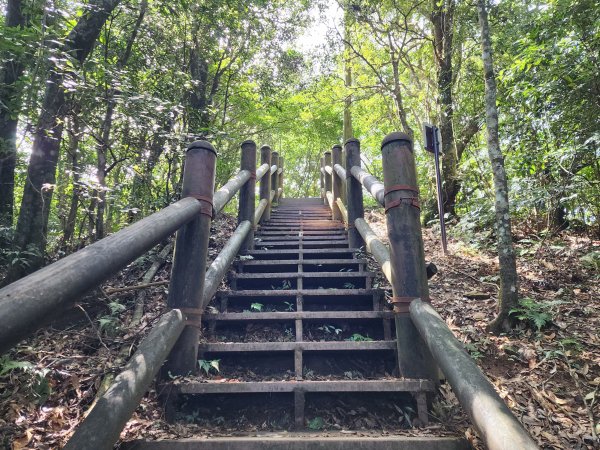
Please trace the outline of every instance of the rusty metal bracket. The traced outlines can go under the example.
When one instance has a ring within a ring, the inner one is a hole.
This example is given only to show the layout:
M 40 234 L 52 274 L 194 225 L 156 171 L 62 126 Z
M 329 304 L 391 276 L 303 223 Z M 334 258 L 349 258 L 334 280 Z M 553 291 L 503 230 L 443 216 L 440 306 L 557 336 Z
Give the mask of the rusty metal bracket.
M 188 194 L 188 197 L 192 197 L 201 202 L 201 209 L 200 214 L 206 215 L 213 219 L 215 215 L 212 199 L 208 197 L 197 194 Z
M 186 317 L 183 323 L 187 326 L 191 326 L 199 328 L 201 327 L 200 320 L 204 310 L 197 308 L 178 308 Z
M 394 307 L 394 313 L 400 313 L 404 314 L 409 312 L 410 303 L 414 300 L 420 298 L 416 296 L 412 296 L 410 297 L 392 297 L 390 301 Z
M 385 208 L 385 214 L 391 209 L 399 206 L 404 203 L 416 208 L 420 210 L 419 195 L 419 190 L 415 187 L 407 185 L 393 185 L 385 190 L 384 196 Z M 418 195 L 409 197 L 402 197 L 398 199 L 388 202 L 386 196 L 391 193 L 397 191 L 409 191 L 414 192 Z
M 385 206 L 385 212 L 386 214 L 389 210 L 399 206 L 404 203 L 416 208 L 420 210 L 420 205 L 418 197 L 403 197 L 389 202 L 388 203 L 386 199 Z

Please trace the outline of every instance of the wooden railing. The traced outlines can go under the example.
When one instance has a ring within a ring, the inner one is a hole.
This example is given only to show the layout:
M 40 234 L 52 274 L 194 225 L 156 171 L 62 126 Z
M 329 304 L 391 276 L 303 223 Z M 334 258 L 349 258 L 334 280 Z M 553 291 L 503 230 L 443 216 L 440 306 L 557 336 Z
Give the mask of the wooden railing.
M 241 170 L 221 188 L 214 192 L 217 153 L 211 144 L 205 141 L 196 141 L 187 147 L 182 192 L 182 199 L 166 208 L 24 278 L 0 290 L 0 354 L 48 323 L 48 318 L 55 316 L 74 304 L 77 299 L 176 231 L 175 251 L 168 296 L 169 312 L 165 313 L 139 345 L 137 350 L 106 392 L 98 401 L 67 444 L 65 449 L 112 449 L 123 427 L 137 406 L 161 367 L 169 376 L 186 375 L 196 370 L 200 317 L 238 253 L 253 247 L 255 226 L 269 218 L 272 205 L 283 196 L 283 158 L 266 146 L 261 147 L 261 165 L 256 168 L 256 145 L 252 140 L 242 143 Z M 239 191 L 238 226 L 210 267 L 206 270 L 210 222 Z M 256 207 L 255 184 L 260 180 L 260 194 Z
M 344 150 L 337 144 L 321 158 L 320 180 L 321 196 L 325 204 L 331 208 L 333 219 L 341 220 L 346 224 L 350 247 L 358 248 L 364 246 L 375 258 L 392 287 L 392 302 L 395 315 L 399 371 L 402 377 L 437 379 L 436 364 L 442 370 L 462 406 L 468 414 L 488 448 L 492 450 L 533 449 L 539 448 L 496 392 L 494 388 L 451 331 L 429 303 L 429 293 L 420 219 L 419 195 L 412 139 L 404 133 L 391 133 L 383 139 L 381 146 L 384 183 L 361 168 L 359 140 L 351 139 L 345 142 Z M 378 238 L 364 218 L 363 187 L 385 210 L 389 248 Z

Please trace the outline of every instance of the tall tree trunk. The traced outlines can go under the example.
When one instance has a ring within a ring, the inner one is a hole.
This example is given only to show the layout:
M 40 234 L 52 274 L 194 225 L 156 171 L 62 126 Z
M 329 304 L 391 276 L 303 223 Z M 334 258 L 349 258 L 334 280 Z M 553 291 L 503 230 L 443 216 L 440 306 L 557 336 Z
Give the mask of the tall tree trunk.
M 2 65 L 0 69 L 0 226 L 12 229 L 14 202 L 14 187 L 16 160 L 16 136 L 18 121 L 18 115 L 20 107 L 20 92 L 16 83 L 24 71 L 24 65 L 21 58 L 7 53 L 1 55 Z M 6 6 L 5 28 L 19 28 L 26 26 L 26 20 L 22 10 L 22 0 L 9 0 Z
M 81 187 L 79 182 L 81 177 L 81 171 L 79 159 L 80 127 L 79 119 L 77 115 L 77 111 L 73 113 L 69 132 L 70 136 L 69 143 L 69 153 L 72 175 L 72 192 L 70 200 L 69 210 L 63 230 L 63 244 L 67 248 L 73 237 L 76 221 L 77 211 L 80 199 L 81 191 Z
M 97 169 L 96 173 L 98 182 L 97 203 L 96 201 L 97 209 L 95 215 L 95 239 L 100 241 L 105 235 L 104 218 L 106 206 L 106 201 L 107 187 L 106 183 L 107 169 L 107 155 L 110 144 L 110 135 L 112 126 L 114 111 L 116 106 L 115 91 L 114 87 L 107 89 L 107 106 L 104 118 L 101 127 L 101 141 L 97 147 Z M 132 49 L 147 10 L 148 0 L 141 0 L 137 19 L 127 42 L 126 49 L 119 59 L 116 68 L 118 74 L 127 65 Z
M 489 26 L 485 0 L 478 0 L 478 10 L 481 33 L 482 56 L 484 69 L 485 87 L 485 102 L 488 152 L 492 167 L 495 191 L 495 203 L 497 238 L 497 246 L 499 258 L 500 276 L 500 290 L 498 298 L 498 315 L 489 325 L 489 330 L 497 333 L 510 330 L 515 323 L 509 312 L 518 305 L 518 278 L 516 268 L 516 258 L 513 246 L 509 205 L 507 176 L 505 171 L 503 155 L 500 148 L 497 103 L 497 89 L 493 66 L 493 60 Z
M 346 4 L 344 17 L 345 51 L 344 69 L 345 73 L 345 79 L 346 95 L 344 99 L 343 131 L 343 142 L 344 142 L 353 137 L 352 116 L 351 112 L 352 100 L 352 95 L 349 93 L 352 86 L 352 71 L 350 59 L 350 53 L 351 51 L 349 43 L 350 39 L 350 24 L 351 16 L 347 9 L 350 5 Z
M 48 218 L 55 178 L 64 121 L 67 111 L 63 84 L 68 74 L 53 61 L 49 61 L 50 70 L 42 106 L 35 133 L 34 141 L 17 225 L 15 242 L 21 250 L 28 249 L 36 255 L 31 257 L 28 265 L 14 268 L 9 275 L 9 280 L 15 280 L 30 272 L 36 270 L 43 264 L 47 235 Z M 87 4 L 87 9 L 69 34 L 61 49 L 66 54 L 70 54 L 79 64 L 83 63 L 90 53 L 108 16 L 118 4 L 120 0 L 94 0 Z
M 439 118 L 443 157 L 443 198 L 444 212 L 454 214 L 455 210 L 456 196 L 460 190 L 461 182 L 458 172 L 460 158 L 455 147 L 455 140 L 453 124 L 453 66 L 452 61 L 453 47 L 455 0 L 432 0 L 433 10 L 431 17 L 434 34 L 434 53 L 437 69 L 438 101 L 440 113 Z

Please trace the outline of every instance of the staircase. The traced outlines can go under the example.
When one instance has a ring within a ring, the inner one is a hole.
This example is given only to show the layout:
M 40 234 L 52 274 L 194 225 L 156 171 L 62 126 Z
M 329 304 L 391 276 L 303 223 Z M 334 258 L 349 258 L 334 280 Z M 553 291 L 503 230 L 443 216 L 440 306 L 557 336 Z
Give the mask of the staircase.
M 373 449 L 451 449 L 466 448 L 463 440 L 451 438 L 393 436 L 386 433 L 428 424 L 427 400 L 434 387 L 430 380 L 398 378 L 393 313 L 386 306 L 383 290 L 373 288 L 374 273 L 366 270 L 366 260 L 357 257 L 358 249 L 349 248 L 346 231 L 340 222 L 331 220 L 331 212 L 320 199 L 283 199 L 255 236 L 255 248 L 242 257 L 230 282 L 231 290 L 219 292 L 202 320 L 203 332 L 198 359 L 203 361 L 209 373 L 171 385 L 167 413 L 170 420 L 198 423 L 223 437 L 166 441 L 137 441 L 126 444 L 126 448 L 147 449 L 323 449 L 350 448 Z M 228 436 L 226 430 L 237 430 Z

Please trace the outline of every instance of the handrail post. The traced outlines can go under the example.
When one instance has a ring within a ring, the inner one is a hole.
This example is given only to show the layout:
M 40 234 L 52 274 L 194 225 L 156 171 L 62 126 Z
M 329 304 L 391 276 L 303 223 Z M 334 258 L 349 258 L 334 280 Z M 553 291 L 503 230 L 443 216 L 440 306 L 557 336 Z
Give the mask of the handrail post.
M 356 166 L 361 167 L 360 152 L 360 143 L 356 138 L 351 138 L 345 142 L 345 152 L 346 156 L 345 167 L 347 176 L 346 181 L 346 190 L 348 221 L 348 226 L 349 248 L 358 248 L 365 244 L 359 232 L 355 227 L 355 220 L 358 218 L 364 218 L 364 211 L 362 185 L 356 178 L 351 175 L 351 167 Z
M 326 197 L 324 171 L 325 164 L 324 163 L 324 157 L 320 157 L 320 188 L 321 198 L 324 199 L 324 200 L 326 204 Z
M 268 145 L 263 145 L 260 150 L 261 154 L 261 164 L 268 164 L 270 170 L 262 178 L 260 182 L 260 190 L 259 192 L 260 200 L 266 199 L 267 205 L 265 209 L 261 218 L 260 223 L 264 223 L 270 219 L 271 207 L 270 193 L 271 189 L 271 177 L 270 173 L 271 163 L 271 149 Z
M 163 374 L 175 376 L 193 373 L 197 367 L 197 353 L 200 329 L 199 324 L 207 261 L 209 237 L 213 210 L 212 204 L 215 180 L 216 152 L 213 146 L 207 141 L 196 141 L 189 145 L 186 153 L 183 180 L 182 197 L 193 197 L 202 203 L 202 209 L 199 215 L 177 231 L 175 249 L 168 295 L 168 306 L 173 309 L 180 309 L 188 318 L 199 322 L 191 326 L 186 326 L 176 343 L 165 365 Z
M 278 197 L 278 181 L 279 179 L 277 171 L 279 167 L 279 156 L 278 152 L 274 151 L 271 155 L 271 164 L 276 166 L 277 168 L 271 176 L 271 189 L 274 193 L 273 204 L 277 204 L 278 200 L 277 195 Z
M 251 174 L 250 179 L 241 187 L 239 196 L 238 224 L 248 219 L 253 224 L 255 211 L 256 165 L 256 143 L 251 140 L 246 140 L 241 145 L 241 161 L 240 170 L 248 170 Z M 253 249 L 254 239 L 254 229 L 253 226 L 240 248 L 240 252 Z
M 283 185 L 284 175 L 283 170 L 284 172 L 284 157 L 280 155 L 279 160 L 279 165 L 281 172 L 280 174 L 279 172 L 278 185 L 278 202 L 280 201 L 283 196 Z M 279 193 L 279 190 L 281 190 L 281 193 Z
M 395 132 L 385 136 L 381 147 L 384 177 L 386 218 L 390 250 L 391 272 L 397 340 L 398 360 L 400 376 L 410 378 L 424 378 L 435 379 L 435 368 L 431 356 L 412 321 L 409 314 L 409 304 L 415 297 L 429 302 L 429 297 L 420 220 L 420 209 L 418 199 L 418 188 L 412 140 L 407 134 Z
M 331 152 L 332 164 L 331 162 L 332 172 L 331 176 L 332 184 L 333 203 L 332 206 L 332 216 L 333 220 L 343 220 L 341 212 L 339 207 L 337 203 L 338 198 L 341 198 L 342 188 L 342 181 L 340 177 L 337 173 L 333 168 L 336 164 L 341 164 L 342 162 L 341 155 L 342 151 L 342 147 L 339 145 L 333 145 Z
M 332 177 L 325 171 L 324 175 L 325 183 L 325 193 L 324 204 L 330 206 L 328 202 L 327 193 L 332 191 Z M 332 158 L 331 151 L 324 151 L 324 167 L 331 166 Z

